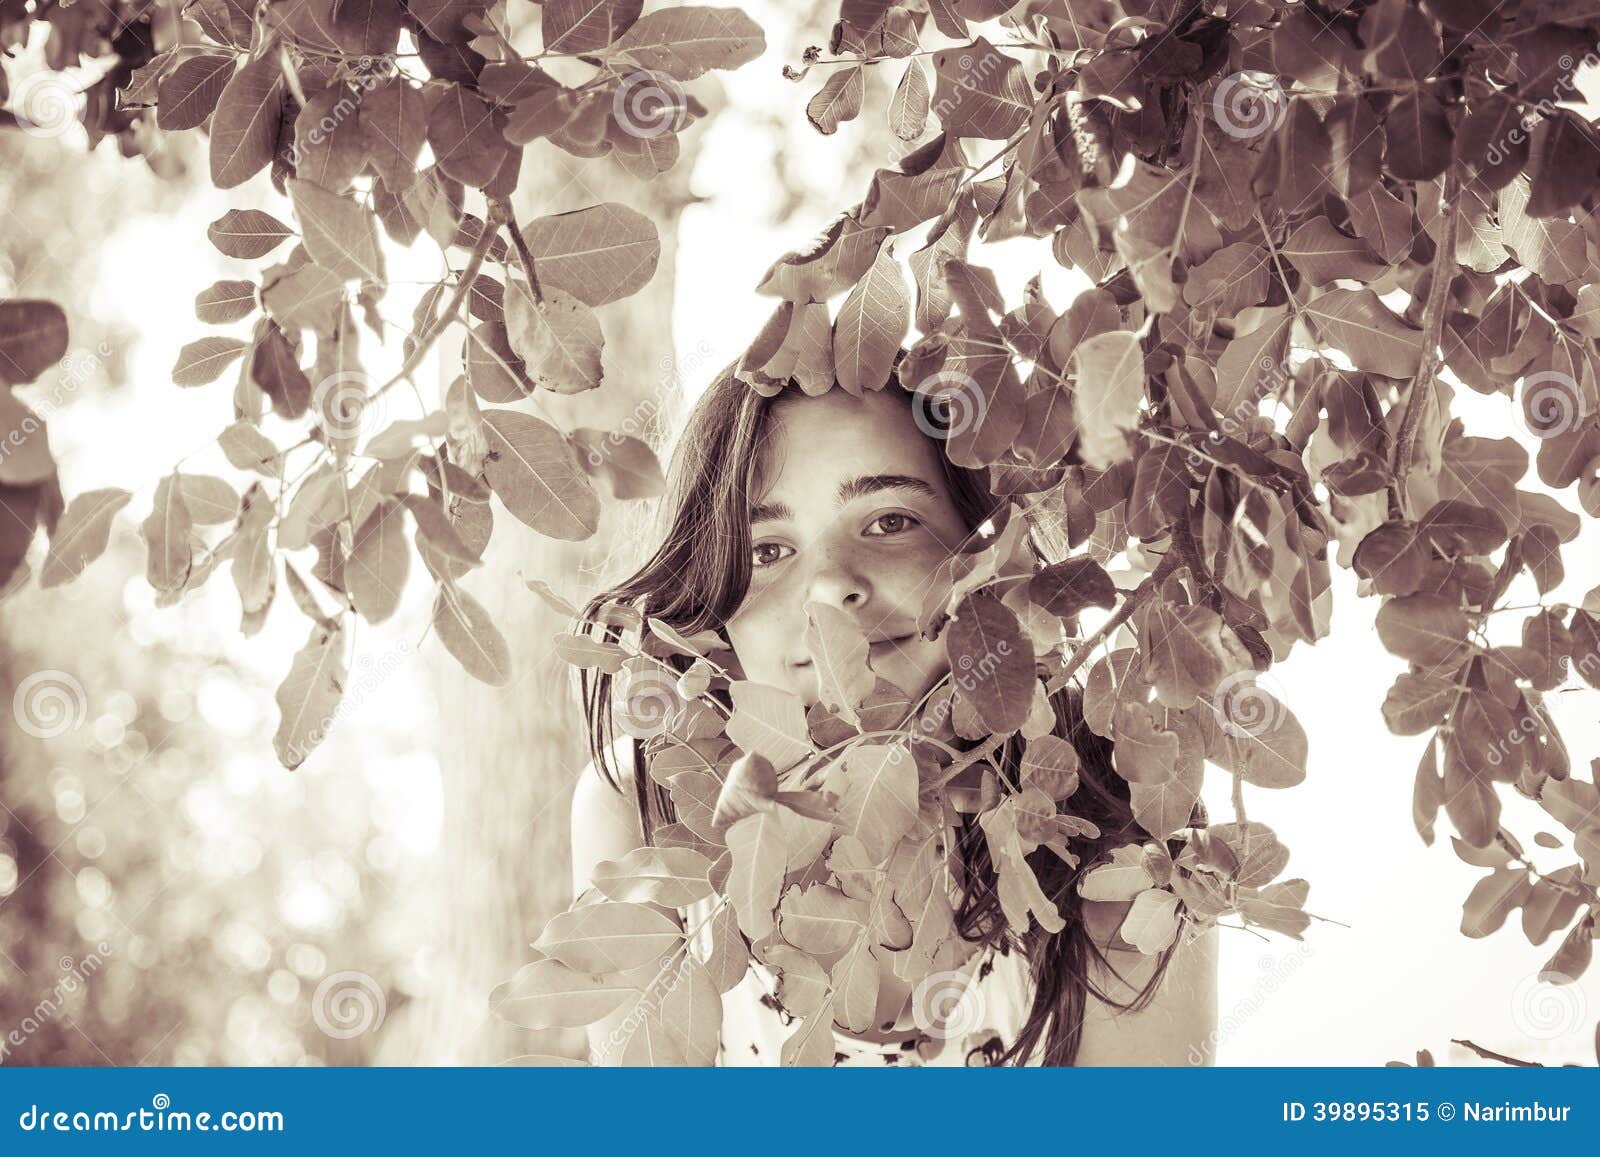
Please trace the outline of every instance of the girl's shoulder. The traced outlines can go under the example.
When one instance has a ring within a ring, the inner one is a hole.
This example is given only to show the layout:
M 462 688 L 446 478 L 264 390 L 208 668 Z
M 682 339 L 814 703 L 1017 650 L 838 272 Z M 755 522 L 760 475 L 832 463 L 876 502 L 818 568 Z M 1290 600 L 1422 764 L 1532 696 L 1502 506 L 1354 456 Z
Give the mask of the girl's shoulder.
M 619 859 L 644 842 L 635 801 L 634 782 L 634 744 L 624 737 L 610 747 L 608 763 L 617 785 L 608 781 L 592 759 L 583 767 L 574 786 L 571 808 L 571 832 L 575 892 L 588 886 L 590 872 L 601 859 Z

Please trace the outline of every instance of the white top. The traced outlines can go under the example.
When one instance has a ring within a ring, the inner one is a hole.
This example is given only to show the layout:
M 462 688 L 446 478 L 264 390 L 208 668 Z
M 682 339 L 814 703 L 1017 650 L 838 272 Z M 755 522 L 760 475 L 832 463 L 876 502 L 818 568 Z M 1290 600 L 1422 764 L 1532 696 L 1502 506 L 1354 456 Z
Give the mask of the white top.
M 1015 1040 L 1031 1006 L 1032 984 L 1026 963 L 1015 950 L 1004 955 L 991 947 L 974 953 L 966 964 L 944 978 L 938 990 L 926 990 L 919 1001 L 942 1023 L 923 1027 L 922 1041 L 884 1042 L 861 1040 L 834 1024 L 835 1066 L 948 1066 L 985 1065 Z M 796 1030 L 795 1018 L 780 1008 L 773 996 L 777 986 L 773 972 L 759 961 L 753 960 L 739 983 L 723 995 L 722 1041 L 716 1064 L 724 1066 L 779 1066 L 783 1042 Z M 699 928 L 694 944 L 702 954 L 709 951 L 709 916 L 712 899 L 696 901 L 684 909 L 687 928 Z M 1038 1065 L 1037 1053 L 1028 1063 Z

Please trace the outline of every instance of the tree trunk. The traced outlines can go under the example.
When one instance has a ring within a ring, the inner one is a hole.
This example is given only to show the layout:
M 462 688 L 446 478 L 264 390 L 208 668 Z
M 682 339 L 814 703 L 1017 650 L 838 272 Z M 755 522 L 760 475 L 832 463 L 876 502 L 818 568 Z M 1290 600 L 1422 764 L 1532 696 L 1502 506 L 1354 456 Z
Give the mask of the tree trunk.
M 426 644 L 439 714 L 439 746 L 445 806 L 438 881 L 427 938 L 433 948 L 427 992 L 389 1026 L 379 1064 L 494 1064 L 528 1052 L 582 1055 L 582 1031 L 537 1033 L 508 1024 L 489 1012 L 488 994 L 532 957 L 527 947 L 545 921 L 571 901 L 569 805 L 573 786 L 589 758 L 572 669 L 553 655 L 549 640 L 567 624 L 524 584 L 538 577 L 577 603 L 597 589 L 638 514 L 608 501 L 597 535 L 582 544 L 546 540 L 494 503 L 495 529 L 483 565 L 462 579 L 463 587 L 484 604 L 509 641 L 516 671 L 509 687 L 493 688 L 470 679 L 436 642 Z M 678 406 L 671 334 L 677 216 L 685 203 L 693 150 L 687 140 L 677 166 L 649 183 L 636 180 L 608 159 L 579 161 L 546 144 L 535 145 L 514 199 L 518 222 L 609 200 L 627 204 L 657 222 L 663 246 L 656 274 L 638 294 L 599 310 L 605 337 L 604 382 L 599 390 L 571 398 L 542 393 L 539 405 L 567 430 L 580 425 L 646 436 Z

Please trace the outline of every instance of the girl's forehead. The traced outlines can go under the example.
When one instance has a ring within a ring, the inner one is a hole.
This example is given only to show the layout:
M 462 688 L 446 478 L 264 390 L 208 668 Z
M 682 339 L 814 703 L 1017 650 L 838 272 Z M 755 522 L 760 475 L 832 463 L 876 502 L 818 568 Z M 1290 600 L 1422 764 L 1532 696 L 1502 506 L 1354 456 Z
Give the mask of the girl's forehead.
M 767 434 L 758 452 L 756 492 L 821 489 L 826 480 L 870 473 L 900 473 L 919 477 L 943 488 L 937 446 L 918 428 L 907 400 L 882 392 L 870 392 L 858 397 L 837 388 L 818 396 L 795 395 L 782 397 L 774 405 Z

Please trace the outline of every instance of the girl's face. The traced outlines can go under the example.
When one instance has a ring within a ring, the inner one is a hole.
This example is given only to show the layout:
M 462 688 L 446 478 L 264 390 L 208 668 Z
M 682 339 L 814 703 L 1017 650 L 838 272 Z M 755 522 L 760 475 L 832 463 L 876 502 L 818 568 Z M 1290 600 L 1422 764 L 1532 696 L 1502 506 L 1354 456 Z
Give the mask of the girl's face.
M 788 395 L 774 405 L 751 499 L 752 575 L 749 590 L 725 629 L 745 678 L 795 692 L 809 708 L 818 698 L 818 679 L 804 641 L 808 602 L 828 604 L 850 615 L 869 641 L 869 664 L 878 675 L 918 698 L 948 671 L 944 643 L 924 641 L 917 634 L 917 616 L 942 564 L 969 534 L 944 480 L 936 446 L 920 432 L 905 401 L 877 391 L 857 398 L 837 388 L 819 397 Z

